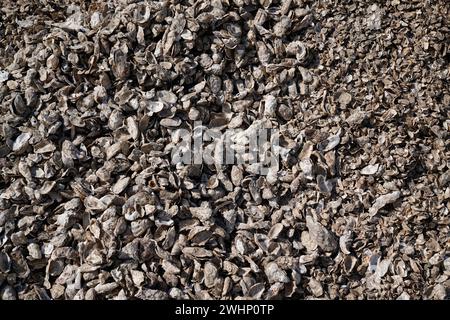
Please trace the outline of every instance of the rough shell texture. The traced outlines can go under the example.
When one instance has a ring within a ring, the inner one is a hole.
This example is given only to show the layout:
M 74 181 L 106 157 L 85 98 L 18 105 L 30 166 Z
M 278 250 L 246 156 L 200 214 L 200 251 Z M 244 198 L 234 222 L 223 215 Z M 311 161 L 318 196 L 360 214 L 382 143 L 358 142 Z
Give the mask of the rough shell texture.
M 445 299 L 449 291 L 450 177 L 449 6 L 446 0 L 333 1 L 329 0 L 138 1 L 132 0 L 56 1 L 1 0 L 0 17 L 0 299 L 280 299 Z M 193 133 L 195 120 L 207 128 L 255 130 L 263 123 L 280 130 L 280 169 L 259 176 L 257 166 L 229 165 L 220 166 L 171 164 L 171 152 L 186 130 Z

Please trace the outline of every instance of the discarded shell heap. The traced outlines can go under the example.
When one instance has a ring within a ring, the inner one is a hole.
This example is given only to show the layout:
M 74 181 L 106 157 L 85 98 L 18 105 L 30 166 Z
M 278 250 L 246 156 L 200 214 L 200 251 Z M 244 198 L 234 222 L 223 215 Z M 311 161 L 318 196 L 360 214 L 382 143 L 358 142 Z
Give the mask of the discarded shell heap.
M 445 1 L 373 1 L 231 0 L 193 1 L 53 1 L 3 0 L 0 10 L 0 299 L 314 299 L 443 299 L 448 296 L 450 280 L 449 237 L 450 179 L 449 4 Z M 279 171 L 266 176 L 255 174 L 250 166 L 172 165 L 171 154 L 178 128 L 191 130 L 195 120 L 209 127 L 246 129 L 259 120 L 280 131 L 281 154 Z

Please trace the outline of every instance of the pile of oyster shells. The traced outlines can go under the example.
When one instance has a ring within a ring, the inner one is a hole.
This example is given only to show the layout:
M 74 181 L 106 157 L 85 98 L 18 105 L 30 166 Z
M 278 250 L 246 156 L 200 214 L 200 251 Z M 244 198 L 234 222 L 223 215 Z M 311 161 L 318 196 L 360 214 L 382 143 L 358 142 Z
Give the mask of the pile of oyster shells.
M 117 0 L 99 1 L 2 0 L 0 11 L 0 300 L 17 299 L 443 299 L 449 297 L 450 277 L 450 96 L 449 83 L 450 71 L 449 4 L 444 0 L 419 0 L 355 1 L 263 0 L 149 1 Z M 283 153 L 278 171 L 262 176 L 246 165 L 173 164 L 170 156 L 177 143 L 177 129 L 192 130 L 195 120 L 217 130 L 246 129 L 259 121 L 279 131 Z

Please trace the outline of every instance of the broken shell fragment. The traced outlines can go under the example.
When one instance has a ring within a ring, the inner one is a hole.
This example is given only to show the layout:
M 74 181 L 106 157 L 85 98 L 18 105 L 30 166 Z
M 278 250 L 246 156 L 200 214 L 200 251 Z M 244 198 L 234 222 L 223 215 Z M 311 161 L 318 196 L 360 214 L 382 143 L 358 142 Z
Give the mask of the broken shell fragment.
M 369 210 L 369 215 L 372 216 L 377 214 L 379 210 L 386 206 L 386 205 L 391 204 L 398 200 L 399 199 L 401 195 L 400 191 L 394 191 L 394 192 L 387 194 L 381 196 L 377 198 L 375 202 Z
M 365 1 L 277 1 L 273 0 L 153 1 L 29 1 L 1 0 L 0 33 L 0 300 L 103 300 L 212 299 L 216 300 L 327 299 L 353 300 L 396 299 L 447 299 L 450 272 L 449 243 L 450 158 L 448 11 L 444 1 L 387 1 L 383 6 Z
M 286 272 L 278 267 L 278 265 L 274 262 L 270 262 L 265 266 L 264 271 L 269 281 L 269 283 L 273 283 L 280 282 L 285 283 L 289 282 L 289 278 L 287 276 Z
M 379 164 L 374 164 L 376 165 L 368 165 L 362 169 L 361 170 L 361 174 L 364 175 L 373 175 L 377 173 L 379 169 Z
M 14 140 L 14 142 L 12 146 L 12 150 L 18 153 L 20 153 L 24 151 L 27 147 L 28 146 L 28 142 L 30 139 L 32 135 L 30 133 L 26 132 L 21 134 Z

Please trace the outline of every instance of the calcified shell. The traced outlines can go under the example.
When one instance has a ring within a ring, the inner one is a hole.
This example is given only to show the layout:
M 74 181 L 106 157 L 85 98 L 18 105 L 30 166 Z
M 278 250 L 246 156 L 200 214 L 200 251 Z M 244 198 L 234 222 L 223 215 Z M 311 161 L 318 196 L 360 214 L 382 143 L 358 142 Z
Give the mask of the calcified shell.
M 345 107 L 351 103 L 352 97 L 350 93 L 346 92 L 342 92 L 339 96 L 338 101 L 343 107 Z
M 374 164 L 376 165 L 368 165 L 362 169 L 361 170 L 361 174 L 366 175 L 372 175 L 376 174 L 379 168 L 379 164 Z
M 157 113 L 164 109 L 164 103 L 159 101 L 150 101 L 147 106 L 148 110 L 152 113 Z
M 178 118 L 165 118 L 160 121 L 161 126 L 168 127 L 176 127 L 180 126 L 181 122 L 182 121 Z
M 18 152 L 22 152 L 28 146 L 28 142 L 32 135 L 30 133 L 26 132 L 21 134 L 15 139 L 15 140 L 12 146 L 12 150 Z
M 123 192 L 128 185 L 131 179 L 129 178 L 131 177 L 121 177 L 114 185 L 112 188 L 112 192 L 115 194 L 119 194 Z
M 306 221 L 309 233 L 310 238 L 315 242 L 316 242 L 319 247 L 325 251 L 331 252 L 335 250 L 337 246 L 337 243 L 334 235 L 319 223 L 314 221 L 313 217 L 307 216 Z
M 165 91 L 165 90 L 164 91 L 160 91 L 157 95 L 161 102 L 162 101 L 164 103 L 171 104 L 175 104 L 177 101 L 177 96 L 173 93 L 169 91 Z
M 281 282 L 285 283 L 290 281 L 289 280 L 285 271 L 280 269 L 276 263 L 272 262 L 270 262 L 265 266 L 264 271 L 270 283 Z
M 448 7 L 444 1 L 388 1 L 382 5 L 366 1 L 276 1 L 272 0 L 194 1 L 56 1 L 1 0 L 0 55 L 0 300 L 33 300 L 222 299 L 226 300 L 317 299 L 347 300 L 380 299 L 447 299 L 450 268 L 448 253 L 450 219 L 449 86 Z
M 369 210 L 369 215 L 373 215 L 377 214 L 379 210 L 389 204 L 393 203 L 400 198 L 402 192 L 398 191 L 394 191 L 394 192 L 378 197 L 375 202 Z
M 265 97 L 264 112 L 265 115 L 269 116 L 273 116 L 275 112 L 277 104 L 276 98 L 274 96 L 270 95 L 269 95 Z
M 319 297 L 323 295 L 323 289 L 321 284 L 320 283 L 320 282 L 313 278 L 311 278 L 308 284 L 309 287 L 311 291 L 315 297 Z
M 107 206 L 100 200 L 96 198 L 93 196 L 89 196 L 84 200 L 84 204 L 86 208 L 93 211 L 93 212 L 102 211 L 106 210 Z
M 4 70 L 0 70 L 0 83 L 2 83 L 6 81 L 6 79 L 7 81 L 9 77 L 9 73 L 8 72 Z

